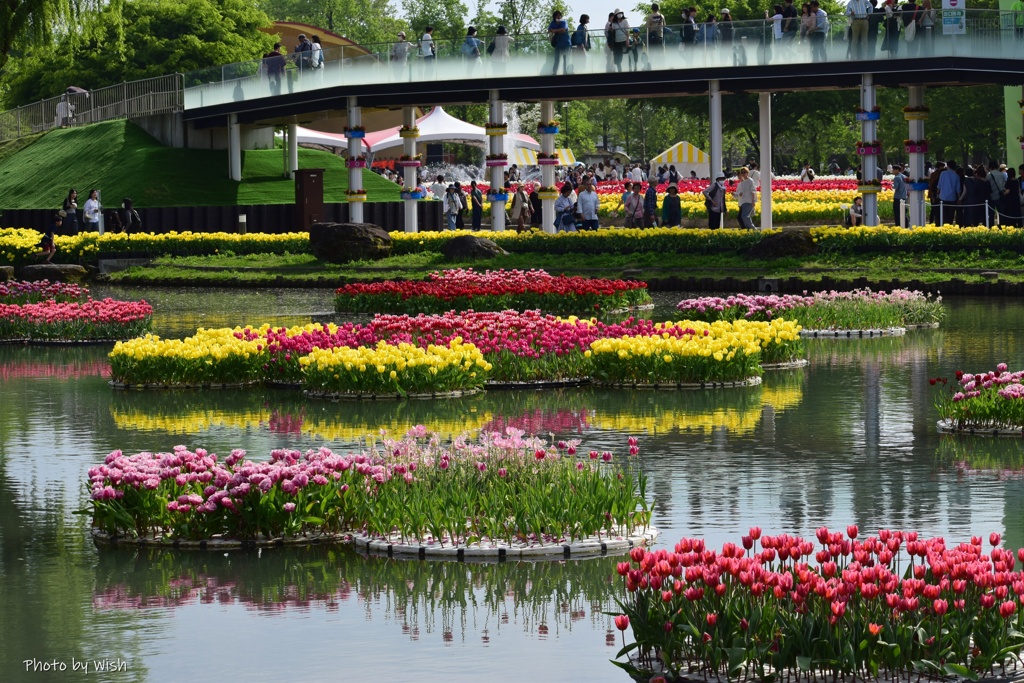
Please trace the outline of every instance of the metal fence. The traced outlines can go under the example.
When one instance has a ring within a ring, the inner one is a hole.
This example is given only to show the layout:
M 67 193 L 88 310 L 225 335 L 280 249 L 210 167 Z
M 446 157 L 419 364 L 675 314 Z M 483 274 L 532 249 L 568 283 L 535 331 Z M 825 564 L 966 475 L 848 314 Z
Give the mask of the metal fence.
M 183 76 L 178 73 L 154 78 L 123 83 L 91 91 L 68 92 L 59 96 L 0 113 L 0 142 L 7 141 L 57 128 L 78 126 L 105 121 L 179 112 L 183 110 Z

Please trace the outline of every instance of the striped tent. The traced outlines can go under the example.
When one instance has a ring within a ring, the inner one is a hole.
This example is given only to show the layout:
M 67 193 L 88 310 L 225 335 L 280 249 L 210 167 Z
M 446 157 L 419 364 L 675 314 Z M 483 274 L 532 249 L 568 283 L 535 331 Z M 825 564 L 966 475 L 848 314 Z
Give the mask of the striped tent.
M 511 156 L 510 163 L 515 164 L 521 167 L 526 166 L 537 166 L 537 152 L 532 150 L 521 147 L 517 147 Z M 560 166 L 570 166 L 575 165 L 576 159 L 571 149 L 565 148 L 554 149 L 554 152 L 558 158 Z
M 651 159 L 652 166 L 667 165 L 674 165 L 681 176 L 685 178 L 689 176 L 691 171 L 695 171 L 698 177 L 707 179 L 710 175 L 710 157 L 689 142 L 682 141 L 655 157 Z

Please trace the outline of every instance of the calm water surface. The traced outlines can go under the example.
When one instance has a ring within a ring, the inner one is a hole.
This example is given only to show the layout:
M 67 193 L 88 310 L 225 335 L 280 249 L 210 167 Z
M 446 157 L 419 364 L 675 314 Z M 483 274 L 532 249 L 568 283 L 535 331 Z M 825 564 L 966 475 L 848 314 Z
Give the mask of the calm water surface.
M 294 393 L 275 391 L 115 393 L 106 385 L 106 348 L 0 347 L 0 681 L 82 681 L 73 664 L 89 663 L 88 681 L 244 680 L 249 681 L 626 681 L 608 661 L 618 649 L 617 633 L 603 611 L 615 609 L 614 558 L 558 563 L 483 565 L 391 560 L 360 556 L 347 548 L 208 553 L 97 550 L 88 538 L 88 517 L 72 514 L 87 502 L 82 488 L 86 471 L 113 449 L 165 451 L 180 443 L 223 454 L 239 446 L 260 460 L 274 447 L 351 449 L 382 428 L 396 435 L 421 422 L 447 434 L 514 425 L 538 434 L 582 438 L 585 446 L 625 453 L 627 435 L 638 435 L 662 544 L 670 547 L 682 535 L 700 535 L 713 545 L 736 539 L 749 527 L 811 536 L 817 526 L 899 527 L 960 540 L 998 530 L 1012 547 L 1024 547 L 1024 451 L 1020 440 L 939 440 L 930 378 L 963 369 L 984 370 L 1001 361 L 1023 367 L 1024 306 L 1013 301 L 949 300 L 950 316 L 942 329 L 913 332 L 904 338 L 854 341 L 809 340 L 807 370 L 768 373 L 760 388 L 703 393 L 574 391 L 494 393 L 452 401 L 363 404 L 313 404 Z M 330 291 L 236 292 L 95 289 L 93 294 L 148 299 L 156 308 L 155 331 L 165 336 L 186 336 L 198 327 L 331 320 Z M 26 672 L 24 659 L 67 664 L 64 672 Z M 96 674 L 94 660 L 114 660 L 123 670 Z

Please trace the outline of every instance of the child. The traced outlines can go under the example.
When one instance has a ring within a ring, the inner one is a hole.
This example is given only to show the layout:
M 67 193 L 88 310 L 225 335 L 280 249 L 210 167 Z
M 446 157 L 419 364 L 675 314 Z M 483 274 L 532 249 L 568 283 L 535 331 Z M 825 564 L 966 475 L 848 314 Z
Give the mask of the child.
M 849 210 L 849 226 L 859 226 L 863 225 L 864 215 L 862 196 L 856 196 Z
M 666 227 L 679 227 L 681 223 L 681 204 L 677 184 L 670 184 L 667 189 L 667 194 L 663 200 L 662 209 L 662 225 Z
M 56 251 L 54 239 L 54 233 L 60 230 L 64 218 L 60 214 L 54 216 L 53 225 L 44 234 L 38 245 L 40 248 L 39 256 L 45 256 L 45 262 L 49 263 Z

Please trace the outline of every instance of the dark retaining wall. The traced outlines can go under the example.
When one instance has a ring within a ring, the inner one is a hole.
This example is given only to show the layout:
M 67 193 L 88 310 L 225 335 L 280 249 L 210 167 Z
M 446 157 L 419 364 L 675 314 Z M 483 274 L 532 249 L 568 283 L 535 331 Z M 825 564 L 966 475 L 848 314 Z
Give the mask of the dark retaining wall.
M 804 280 L 800 278 L 776 279 L 727 277 L 723 278 L 669 277 L 661 278 L 646 278 L 650 291 L 705 292 L 764 292 L 801 294 L 805 292 L 834 290 L 845 291 L 867 288 L 877 291 L 889 291 L 893 289 L 903 289 L 918 290 L 936 295 L 1024 296 L 1024 283 L 995 280 L 983 282 L 967 282 L 956 277 L 946 281 L 926 283 L 917 280 L 897 281 L 871 280 L 862 277 L 851 280 L 835 280 L 824 276 L 819 281 Z M 765 286 L 766 282 L 773 286 L 769 291 Z
M 191 231 L 196 232 L 237 232 L 239 214 L 247 215 L 247 232 L 272 234 L 301 231 L 296 222 L 294 204 L 274 205 L 147 208 L 138 208 L 144 231 L 158 233 Z M 369 202 L 364 204 L 364 221 L 378 225 L 390 231 L 403 231 L 405 226 L 404 202 Z M 28 210 L 6 209 L 0 216 L 0 227 L 27 228 L 43 231 L 51 225 L 56 209 L 38 209 Z M 417 203 L 419 231 L 442 230 L 442 202 L 422 201 Z M 349 214 L 349 203 L 325 203 L 323 222 L 347 222 Z M 83 224 L 80 211 L 79 225 Z

